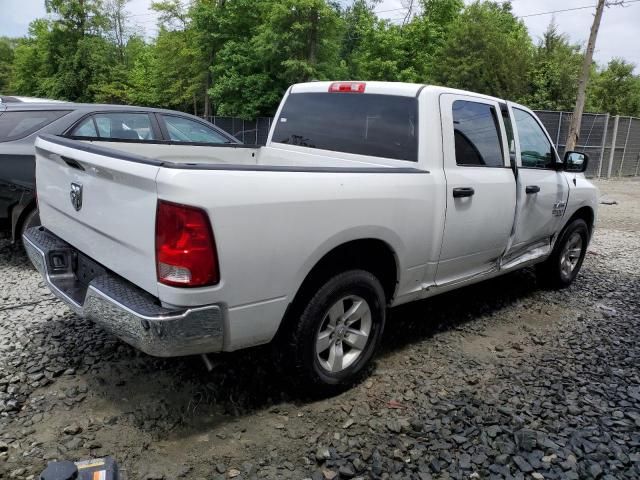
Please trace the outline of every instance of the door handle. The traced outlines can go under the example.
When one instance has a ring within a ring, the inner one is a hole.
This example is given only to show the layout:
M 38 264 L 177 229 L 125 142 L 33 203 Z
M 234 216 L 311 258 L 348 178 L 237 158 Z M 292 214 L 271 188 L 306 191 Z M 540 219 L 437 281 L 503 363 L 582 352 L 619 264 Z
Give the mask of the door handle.
M 537 193 L 540 191 L 540 187 L 536 185 L 528 185 L 525 190 L 526 192 L 526 194 L 530 194 Z
M 453 191 L 453 198 L 469 197 L 473 196 L 475 192 L 473 188 L 469 187 L 462 187 L 458 188 L 454 188 Z

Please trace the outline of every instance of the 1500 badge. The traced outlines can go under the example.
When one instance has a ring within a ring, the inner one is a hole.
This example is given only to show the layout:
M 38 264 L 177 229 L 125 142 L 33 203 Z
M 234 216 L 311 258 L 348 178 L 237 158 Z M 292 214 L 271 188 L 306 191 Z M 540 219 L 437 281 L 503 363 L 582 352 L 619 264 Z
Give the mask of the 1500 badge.
M 561 216 L 563 215 L 566 204 L 565 202 L 558 202 L 553 204 L 552 215 L 555 216 Z

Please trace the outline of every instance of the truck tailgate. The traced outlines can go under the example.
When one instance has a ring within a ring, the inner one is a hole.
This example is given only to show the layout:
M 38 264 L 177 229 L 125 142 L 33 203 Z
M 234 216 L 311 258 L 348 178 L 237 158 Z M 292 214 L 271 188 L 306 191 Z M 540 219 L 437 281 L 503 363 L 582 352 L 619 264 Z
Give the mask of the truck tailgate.
M 157 198 L 155 179 L 161 162 L 94 146 L 90 153 L 81 142 L 46 135 L 36 140 L 36 178 L 38 202 L 42 224 L 49 230 L 91 258 L 157 297 L 155 255 L 155 218 Z

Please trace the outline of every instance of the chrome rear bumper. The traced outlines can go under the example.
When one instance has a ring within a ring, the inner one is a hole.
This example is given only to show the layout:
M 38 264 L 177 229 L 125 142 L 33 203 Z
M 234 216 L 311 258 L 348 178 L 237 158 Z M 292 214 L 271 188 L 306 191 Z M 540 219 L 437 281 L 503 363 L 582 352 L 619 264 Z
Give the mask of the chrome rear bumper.
M 220 305 L 212 305 L 174 309 L 162 307 L 156 298 L 93 261 L 41 226 L 27 230 L 22 238 L 30 259 L 54 294 L 63 301 L 77 314 L 89 319 L 117 337 L 144 352 L 153 356 L 166 357 L 197 354 L 222 351 L 224 314 Z

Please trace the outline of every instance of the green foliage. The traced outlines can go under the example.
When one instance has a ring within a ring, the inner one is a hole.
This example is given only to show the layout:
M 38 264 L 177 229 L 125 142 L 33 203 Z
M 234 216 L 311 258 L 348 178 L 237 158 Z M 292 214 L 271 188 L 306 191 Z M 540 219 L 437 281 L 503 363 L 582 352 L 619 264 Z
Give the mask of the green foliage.
M 337 8 L 323 0 L 294 0 L 272 1 L 246 2 L 251 5 L 249 9 L 243 8 L 227 14 L 227 23 L 219 22 L 216 30 L 225 41 L 221 49 L 217 51 L 213 68 L 213 86 L 210 91 L 218 112 L 248 118 L 273 112 L 286 88 L 292 83 L 314 79 L 338 78 L 347 72 L 342 66 L 340 57 L 343 21 Z M 253 16 L 245 16 L 248 10 L 253 10 Z M 244 24 L 243 28 L 239 28 L 238 22 Z M 242 2 L 232 2 L 237 5 Z
M 102 29 L 105 24 L 105 17 L 100 14 L 101 3 L 96 0 L 46 0 L 48 12 L 56 14 L 56 19 L 51 21 L 35 20 L 30 27 L 30 34 L 26 39 L 21 39 L 15 51 L 13 87 L 18 93 L 79 101 L 94 101 L 95 84 L 104 81 L 112 72 L 114 47 L 102 36 Z
M 51 60 L 52 48 L 50 44 L 51 37 L 50 26 L 48 20 L 38 19 L 31 23 L 28 37 L 19 40 L 14 52 L 14 61 L 11 84 L 14 92 L 25 95 L 46 96 L 45 84 L 50 82 L 55 72 Z
M 0 94 L 5 94 L 10 93 L 11 89 L 10 85 L 14 60 L 14 49 L 15 51 L 17 40 L 5 37 L 0 37 Z
M 88 33 L 95 34 L 99 34 L 106 25 L 107 20 L 104 14 L 102 0 L 45 0 L 45 6 L 48 13 L 56 14 L 58 18 L 55 21 L 55 26 L 72 34 L 82 36 Z
M 201 115 L 229 115 L 247 118 L 273 114 L 288 85 L 306 80 L 343 79 L 376 80 L 434 83 L 480 92 L 525 103 L 535 108 L 572 110 L 583 56 L 579 45 L 571 44 L 553 23 L 535 47 L 522 21 L 513 16 L 510 3 L 480 0 L 467 4 L 462 0 L 416 0 L 412 17 L 382 20 L 375 11 L 381 6 L 380 0 L 158 0 L 151 5 L 159 14 L 159 33 L 151 40 L 136 35 L 125 10 L 129 0 L 43 0 L 52 18 L 32 21 L 28 37 L 17 39 L 0 38 L 0 92 L 49 97 L 79 101 L 147 105 L 188 111 Z M 594 65 L 587 101 L 587 109 L 640 116 L 640 78 L 633 73 L 633 65 L 615 59 L 603 70 Z
M 590 105 L 597 111 L 606 111 L 613 115 L 640 116 L 640 77 L 633 74 L 634 65 L 619 58 L 610 61 L 606 69 L 599 73 L 594 80 L 590 93 Z
M 379 19 L 375 15 L 372 6 L 363 1 L 357 1 L 345 14 L 347 25 L 345 44 L 348 47 L 345 54 L 351 77 L 360 79 L 417 82 L 428 82 L 432 80 L 434 67 L 434 56 L 442 47 L 455 19 L 459 16 L 464 3 L 459 0 L 423 0 L 421 12 L 403 26 Z
M 580 51 L 580 46 L 570 43 L 566 35 L 559 33 L 556 25 L 552 22 L 547 29 L 535 50 L 532 63 L 530 92 L 525 101 L 532 108 L 552 110 L 562 110 L 569 111 L 573 109 L 577 93 L 576 86 L 579 80 L 583 57 Z
M 433 73 L 437 82 L 446 85 L 515 100 L 525 97 L 528 92 L 533 46 L 524 23 L 512 15 L 510 3 L 484 2 L 476 1 L 465 8 L 462 14 L 455 21 L 436 60 L 438 66 Z

